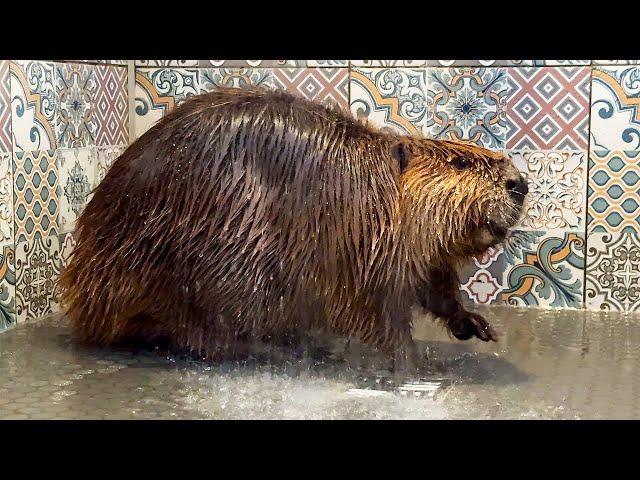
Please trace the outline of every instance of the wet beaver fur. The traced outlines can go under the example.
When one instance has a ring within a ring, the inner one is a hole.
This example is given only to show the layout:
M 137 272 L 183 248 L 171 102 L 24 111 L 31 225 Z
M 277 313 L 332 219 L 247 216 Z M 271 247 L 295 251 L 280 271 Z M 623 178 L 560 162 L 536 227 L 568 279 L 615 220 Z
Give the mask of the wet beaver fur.
M 279 91 L 221 88 L 185 101 L 130 146 L 114 163 L 77 222 L 77 247 L 60 279 L 63 303 L 79 340 L 107 345 L 131 338 L 148 343 L 160 337 L 203 355 L 212 355 L 219 347 L 244 338 L 262 338 L 315 329 L 355 338 L 390 352 L 415 352 L 411 335 L 411 306 L 418 303 L 438 317 L 457 339 L 496 340 L 496 333 L 481 316 L 464 309 L 459 300 L 458 264 L 500 242 L 519 217 L 528 187 L 516 168 L 502 154 L 462 143 L 404 136 L 384 132 L 358 121 L 339 109 L 323 106 Z

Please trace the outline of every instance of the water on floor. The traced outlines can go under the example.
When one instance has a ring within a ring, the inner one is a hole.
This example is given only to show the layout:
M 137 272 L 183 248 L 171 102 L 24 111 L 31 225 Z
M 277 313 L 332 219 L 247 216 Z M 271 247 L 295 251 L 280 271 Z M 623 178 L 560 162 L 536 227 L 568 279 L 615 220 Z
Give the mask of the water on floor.
M 242 362 L 208 363 L 154 349 L 100 349 L 75 346 L 71 341 L 65 318 L 57 317 L 25 323 L 0 334 L 0 419 L 449 419 L 640 419 L 640 317 L 581 311 L 551 311 L 494 307 L 480 310 L 503 333 L 499 343 L 488 344 L 473 340 L 462 342 L 452 339 L 427 317 L 417 317 L 415 336 L 426 356 L 427 368 L 419 378 L 400 378 L 390 372 L 388 362 L 366 348 L 337 340 L 326 343 L 324 352 L 308 351 L 300 356 L 281 351 L 279 355 L 256 353 L 254 359 Z

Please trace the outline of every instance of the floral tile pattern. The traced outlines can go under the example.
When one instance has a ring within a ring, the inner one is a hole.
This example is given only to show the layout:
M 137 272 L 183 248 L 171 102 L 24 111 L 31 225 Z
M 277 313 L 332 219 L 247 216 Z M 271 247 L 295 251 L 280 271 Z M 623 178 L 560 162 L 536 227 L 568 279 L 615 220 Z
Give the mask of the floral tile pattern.
M 428 65 L 432 61 L 426 60 L 351 60 L 351 65 L 357 67 L 409 67 L 407 68 L 416 67 L 424 67 Z
M 13 150 L 18 151 L 48 150 L 56 148 L 56 137 L 54 127 L 56 104 L 54 63 L 31 61 L 17 61 L 10 64 L 11 78 L 11 127 Z
M 60 251 L 60 256 L 61 272 L 68 264 L 71 256 L 76 245 L 76 240 L 73 233 L 67 233 L 59 235 Z
M 97 89 L 97 83 L 94 65 L 65 63 L 55 65 L 56 73 L 56 96 L 57 108 L 55 118 L 55 128 L 58 147 L 67 148 L 94 145 L 97 131 L 97 127 L 95 115 L 97 110 L 94 100 Z
M 524 66 L 533 64 L 533 60 L 438 60 L 434 61 L 429 61 L 429 65 L 435 65 L 447 67 L 458 66 L 482 66 L 486 67 L 493 66 Z
M 591 124 L 591 148 L 606 150 L 633 150 L 640 149 L 640 65 L 597 67 L 592 70 Z
M 14 212 L 13 189 L 12 156 L 10 153 L 0 153 L 0 245 L 7 244 L 13 244 L 14 240 Z
M 551 66 L 566 66 L 587 65 L 591 65 L 592 61 L 590 60 L 533 60 L 533 65 L 538 66 L 544 66 L 542 65 Z
M 514 230 L 503 246 L 490 250 L 481 258 L 476 258 L 461 271 L 461 293 L 465 301 L 482 304 L 507 304 L 517 306 L 536 306 L 550 308 L 581 308 L 583 304 L 584 251 L 585 245 L 583 233 L 561 231 L 528 231 Z
M 51 150 L 34 152 L 16 152 L 13 156 L 13 161 L 15 229 L 15 242 L 17 243 L 58 234 L 59 230 L 58 220 L 59 208 L 58 176 L 55 161 L 55 151 Z
M 429 129 L 434 125 L 434 110 L 433 101 L 427 94 L 427 77 L 428 71 L 424 69 L 390 68 L 388 69 L 352 69 L 350 76 L 350 108 L 353 116 L 365 120 L 378 127 L 403 134 L 428 136 Z
M 60 200 L 58 222 L 60 229 L 59 233 L 69 232 L 75 229 L 75 223 L 90 198 L 90 194 L 96 183 L 97 157 L 97 149 L 89 147 L 70 149 L 61 149 L 57 150 L 56 162 L 59 178 L 59 196 Z
M 507 110 L 509 130 L 507 134 L 507 148 L 514 149 L 553 150 L 569 149 L 578 150 L 586 150 L 588 141 L 588 119 L 589 109 L 590 69 L 586 67 L 530 67 L 509 69 L 509 106 Z
M 446 68 L 446 69 L 430 69 L 427 85 L 429 98 L 434 104 L 433 122 L 428 129 L 429 137 L 437 138 L 468 141 L 487 148 L 500 149 L 505 148 L 506 129 L 507 76 L 505 68 Z
M 638 65 L 640 64 L 640 60 L 594 60 L 592 61 L 593 65 Z
M 536 230 L 551 230 L 560 229 L 584 231 L 587 202 L 587 157 L 586 152 L 569 151 L 508 151 L 508 155 L 519 169 L 528 175 L 529 194 L 525 207 L 525 212 L 518 228 Z
M 125 144 L 129 142 L 129 115 L 127 86 L 128 76 L 127 69 L 119 67 L 98 65 L 94 68 L 97 85 L 93 101 L 95 106 L 95 119 L 96 127 L 95 144 L 99 146 Z
M 98 147 L 97 150 L 97 157 L 96 172 L 94 182 L 91 187 L 94 188 L 105 178 L 107 172 L 118 157 L 126 150 L 126 146 L 120 146 Z
M 283 68 L 273 70 L 273 82 L 276 88 L 279 88 L 313 101 L 337 105 L 347 110 L 349 103 L 349 73 L 347 68 Z
M 161 67 L 169 66 L 174 67 L 190 67 L 198 65 L 198 60 L 135 60 L 135 66 Z
M 15 259 L 13 243 L 0 244 L 0 331 L 8 327 L 16 322 L 15 305 L 15 286 L 16 282 L 15 273 Z
M 11 120 L 11 87 L 10 62 L 6 60 L 0 60 L 0 152 L 8 152 L 12 151 Z
M 589 202 L 587 222 L 589 235 L 593 232 L 624 233 L 629 232 L 640 233 L 640 151 L 607 151 L 595 150 L 590 153 L 589 166 Z
M 640 310 L 640 241 L 636 233 L 632 232 L 616 233 L 598 233 L 589 234 L 587 253 L 585 297 L 587 308 L 598 310 L 610 310 L 631 312 Z
M 135 108 L 135 133 L 138 138 L 176 105 L 190 96 L 200 94 L 198 76 L 198 69 L 181 69 L 164 68 L 144 69 L 136 69 Z
M 273 87 L 272 70 L 263 68 L 203 68 L 199 70 L 199 79 L 200 93 L 208 92 L 217 87 L 222 86 L 236 88 L 242 88 L 252 86 Z
M 62 264 L 60 250 L 60 241 L 57 235 L 48 236 L 38 237 L 31 240 L 17 243 L 15 257 L 16 273 L 15 292 L 16 300 L 15 304 L 17 320 L 22 321 L 27 319 L 41 317 L 58 310 L 59 293 L 56 282 L 61 270 Z

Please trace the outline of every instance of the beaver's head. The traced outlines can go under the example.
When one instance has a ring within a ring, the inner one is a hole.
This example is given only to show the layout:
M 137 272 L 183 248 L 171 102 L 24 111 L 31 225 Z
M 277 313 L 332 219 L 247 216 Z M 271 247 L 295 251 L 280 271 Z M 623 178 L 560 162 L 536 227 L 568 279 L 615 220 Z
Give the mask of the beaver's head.
M 527 181 L 509 159 L 500 153 L 472 145 L 448 141 L 402 137 L 392 148 L 392 156 L 400 164 L 403 195 L 403 209 L 410 227 L 413 242 L 420 250 L 429 249 L 431 254 L 444 250 L 452 255 L 461 257 L 480 254 L 505 239 L 508 229 L 518 222 L 528 190 Z

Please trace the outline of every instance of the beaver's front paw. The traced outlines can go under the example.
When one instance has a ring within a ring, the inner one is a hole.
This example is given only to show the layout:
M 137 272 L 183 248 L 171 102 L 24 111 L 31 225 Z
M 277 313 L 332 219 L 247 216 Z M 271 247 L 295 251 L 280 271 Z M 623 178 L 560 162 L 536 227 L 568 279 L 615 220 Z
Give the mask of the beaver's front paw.
M 475 336 L 484 341 L 498 341 L 498 334 L 494 328 L 480 315 L 470 312 L 464 310 L 460 310 L 451 317 L 447 323 L 448 328 L 454 336 L 460 340 L 467 340 L 472 337 Z

